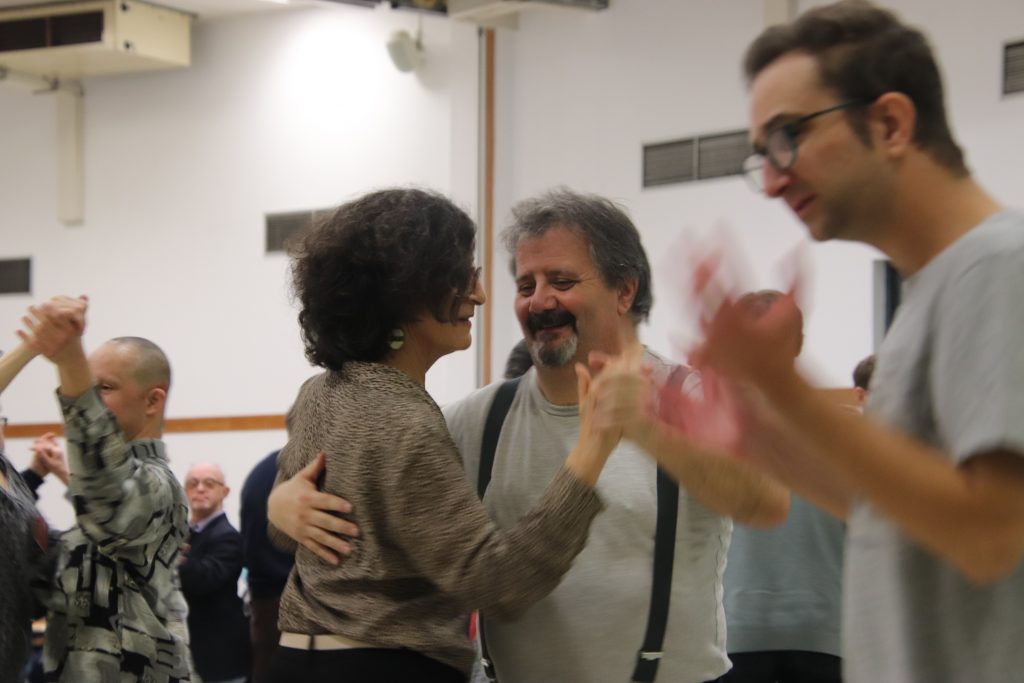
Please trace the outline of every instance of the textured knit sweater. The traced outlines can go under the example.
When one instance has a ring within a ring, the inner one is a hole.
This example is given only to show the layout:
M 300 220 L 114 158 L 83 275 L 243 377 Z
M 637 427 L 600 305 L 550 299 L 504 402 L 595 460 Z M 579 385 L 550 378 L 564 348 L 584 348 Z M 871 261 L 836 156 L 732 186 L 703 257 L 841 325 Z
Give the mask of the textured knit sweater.
M 60 397 L 67 435 L 71 498 L 76 512 L 76 526 L 64 533 L 56 591 L 51 594 L 44 654 L 46 680 L 67 683 L 178 683 L 190 680 L 185 602 L 178 584 L 177 559 L 187 533 L 187 505 L 184 493 L 169 467 L 163 441 L 152 439 L 125 442 L 114 418 L 93 388 L 74 399 Z
M 279 457 L 279 477 L 289 478 L 324 449 L 328 457 L 322 489 L 352 501 L 360 533 L 354 552 L 338 566 L 329 565 L 301 547 L 280 605 L 280 627 L 286 632 L 341 635 L 381 647 L 411 649 L 469 673 L 475 654 L 467 635 L 467 615 L 474 607 L 513 617 L 552 590 L 585 544 L 589 526 L 601 506 L 595 491 L 562 468 L 537 504 L 515 527 L 502 531 L 495 527 L 465 476 L 461 460 L 440 410 L 421 385 L 400 371 L 380 364 L 349 362 L 341 372 L 326 372 L 307 381 L 299 392 L 291 438 Z

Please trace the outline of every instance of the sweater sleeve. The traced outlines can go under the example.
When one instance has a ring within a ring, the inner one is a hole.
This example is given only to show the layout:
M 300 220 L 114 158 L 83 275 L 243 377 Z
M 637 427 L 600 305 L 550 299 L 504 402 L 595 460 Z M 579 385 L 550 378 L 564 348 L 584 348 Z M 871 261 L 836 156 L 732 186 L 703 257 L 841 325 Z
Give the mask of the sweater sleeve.
M 27 468 L 21 472 L 21 476 L 27 486 L 30 493 L 35 501 L 39 500 L 38 490 L 44 482 L 44 478 L 42 477 L 30 468 Z
M 65 420 L 70 478 L 69 489 L 78 525 L 105 555 L 129 560 L 133 563 L 149 564 L 154 558 L 138 556 L 141 550 L 147 555 L 165 545 L 176 552 L 187 532 L 184 510 L 184 497 L 180 486 L 152 441 L 126 442 L 113 416 L 102 402 L 94 387 L 76 398 L 59 397 Z
M 404 425 L 395 450 L 385 459 L 391 469 L 382 480 L 381 490 L 386 503 L 385 521 L 389 534 L 419 570 L 445 592 L 461 599 L 468 608 L 479 608 L 493 616 L 514 617 L 554 589 L 585 544 L 591 522 L 602 507 L 596 492 L 564 468 L 558 472 L 535 507 L 513 528 L 499 531 L 465 476 L 458 453 L 440 415 L 435 423 Z

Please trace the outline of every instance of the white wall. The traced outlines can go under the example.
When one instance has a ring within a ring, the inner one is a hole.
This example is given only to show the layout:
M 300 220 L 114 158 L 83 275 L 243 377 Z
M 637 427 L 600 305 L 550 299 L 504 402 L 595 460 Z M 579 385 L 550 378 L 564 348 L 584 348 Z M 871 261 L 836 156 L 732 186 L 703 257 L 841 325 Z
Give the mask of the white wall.
M 55 103 L 51 97 L 0 87 L 0 232 L 0 258 L 33 256 L 33 295 L 0 297 L 0 317 L 11 331 L 0 334 L 0 349 L 14 344 L 13 328 L 28 304 L 58 293 L 88 293 L 92 298 L 86 341 L 89 348 L 114 335 L 142 335 L 160 343 L 171 358 L 174 375 L 168 410 L 169 418 L 284 413 L 302 380 L 315 372 L 304 359 L 288 288 L 285 256 L 264 254 L 264 213 L 331 206 L 373 188 L 392 185 L 428 186 L 453 195 L 472 215 L 476 209 L 476 29 L 429 15 L 422 20 L 428 65 L 414 75 L 397 72 L 384 49 L 388 35 L 400 27 L 415 32 L 418 17 L 410 12 L 326 7 L 218 19 L 196 25 L 192 68 L 178 71 L 93 79 L 85 83 L 86 221 L 82 227 L 66 228 L 56 221 Z M 221 462 L 234 489 L 228 508 L 233 519 L 243 478 L 255 461 L 284 442 L 284 431 L 168 435 L 172 463 L 179 475 L 200 459 Z M 2 407 L 13 423 L 59 421 L 54 397 L 55 375 L 48 363 L 37 359 L 4 395 Z M 445 359 L 428 375 L 428 388 L 441 403 L 463 395 L 476 385 L 476 354 L 470 350 Z M 44 509 L 56 525 L 70 524 L 70 510 L 47 483 Z M 26 442 L 12 440 L 7 450 L 16 463 L 25 462 Z
M 747 44 L 763 29 L 763 2 L 731 0 L 614 0 L 606 12 L 524 12 L 518 30 L 498 32 L 499 72 L 499 217 L 505 222 L 512 202 L 559 184 L 612 197 L 626 205 L 641 233 L 655 273 L 655 305 L 651 323 L 641 334 L 646 343 L 663 352 L 675 353 L 673 338 L 692 339 L 686 300 L 671 276 L 681 254 L 670 248 L 682 236 L 703 244 L 724 224 L 745 253 L 751 273 L 749 287 L 780 286 L 786 284 L 774 265 L 793 247 L 807 242 L 803 228 L 782 204 L 754 195 L 741 177 L 642 190 L 642 144 L 747 128 L 747 103 L 739 62 Z M 1017 165 L 1024 156 L 1024 96 L 1000 98 L 1002 43 L 1024 37 L 1024 3 L 1007 0 L 953 1 L 895 0 L 884 2 L 930 33 L 947 73 L 953 123 L 979 179 L 1005 202 L 1022 206 L 1024 177 Z M 839 243 L 807 246 L 810 279 L 805 293 L 806 341 L 802 364 L 822 385 L 847 386 L 854 363 L 872 351 L 872 262 L 879 254 L 864 246 Z M 521 335 L 512 313 L 513 281 L 506 274 L 496 280 L 494 298 L 497 305 L 493 367 L 498 373 L 508 350 Z

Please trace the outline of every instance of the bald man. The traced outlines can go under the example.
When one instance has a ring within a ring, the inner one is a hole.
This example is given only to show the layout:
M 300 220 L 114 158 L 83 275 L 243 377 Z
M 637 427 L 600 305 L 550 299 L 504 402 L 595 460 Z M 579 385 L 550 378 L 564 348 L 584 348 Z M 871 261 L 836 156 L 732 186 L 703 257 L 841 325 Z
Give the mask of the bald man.
M 223 510 L 223 502 L 230 491 L 221 468 L 214 463 L 200 463 L 191 467 L 186 476 L 184 486 L 191 514 L 190 524 L 189 549 L 180 568 L 182 588 L 189 606 L 188 624 L 191 637 L 191 649 L 196 668 L 205 683 L 243 683 L 248 675 L 250 658 L 249 625 L 236 589 L 243 564 L 242 536 L 229 522 Z
M 46 680 L 76 683 L 152 681 L 178 683 L 190 680 L 185 602 L 178 585 L 176 563 L 188 530 L 185 494 L 171 471 L 162 437 L 164 411 L 170 384 L 170 365 L 159 347 L 143 338 L 125 337 L 107 341 L 87 357 L 80 337 L 85 330 L 87 299 L 62 296 L 29 308 L 18 334 L 32 351 L 46 356 L 57 367 L 59 382 L 58 396 L 65 423 L 70 492 L 77 524 L 61 536 L 56 589 L 49 594 L 44 664 Z

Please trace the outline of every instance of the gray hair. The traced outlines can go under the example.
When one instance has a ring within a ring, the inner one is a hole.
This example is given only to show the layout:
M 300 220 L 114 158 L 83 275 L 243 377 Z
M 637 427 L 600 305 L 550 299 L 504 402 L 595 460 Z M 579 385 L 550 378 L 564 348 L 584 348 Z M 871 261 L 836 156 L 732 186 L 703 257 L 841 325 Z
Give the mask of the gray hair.
M 653 301 L 650 266 L 637 229 L 621 206 L 601 196 L 577 193 L 565 188 L 557 188 L 536 197 L 521 201 L 512 208 L 513 223 L 502 232 L 502 239 L 511 256 L 512 269 L 514 275 L 516 250 L 523 240 L 541 237 L 552 228 L 563 227 L 579 233 L 587 242 L 590 255 L 607 287 L 616 288 L 632 280 L 636 281 L 636 293 L 629 313 L 636 325 L 648 318 Z

